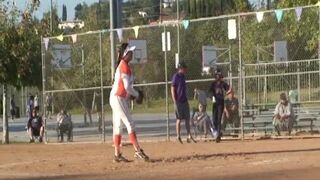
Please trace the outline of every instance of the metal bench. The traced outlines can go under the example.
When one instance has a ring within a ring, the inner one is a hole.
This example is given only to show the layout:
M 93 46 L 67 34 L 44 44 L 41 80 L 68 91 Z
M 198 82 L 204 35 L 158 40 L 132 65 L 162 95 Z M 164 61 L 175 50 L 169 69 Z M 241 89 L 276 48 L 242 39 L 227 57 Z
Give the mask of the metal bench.
M 296 125 L 294 127 L 296 130 L 296 132 L 299 128 L 301 132 L 302 128 L 306 128 L 306 127 L 310 128 L 311 135 L 314 131 L 313 127 L 314 128 L 315 127 L 314 122 L 318 120 L 317 119 L 316 117 L 299 117 L 299 115 L 296 121 Z M 303 124 L 304 123 L 306 122 L 309 124 Z M 302 124 L 298 124 L 301 122 Z
M 267 134 L 268 130 L 273 130 L 272 121 L 273 114 L 268 114 L 266 115 L 260 115 L 254 116 L 252 120 L 248 120 L 243 122 L 246 130 L 264 130 L 264 133 Z

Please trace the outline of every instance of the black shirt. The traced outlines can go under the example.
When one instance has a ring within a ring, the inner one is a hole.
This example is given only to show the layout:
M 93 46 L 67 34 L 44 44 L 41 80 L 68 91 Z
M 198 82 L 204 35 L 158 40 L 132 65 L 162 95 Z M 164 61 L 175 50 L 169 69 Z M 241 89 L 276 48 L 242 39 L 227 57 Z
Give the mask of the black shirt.
M 41 117 L 37 116 L 33 117 L 31 117 L 28 121 L 28 129 L 29 127 L 36 128 L 41 128 L 39 127 L 43 126 L 43 122 Z
M 224 98 L 225 94 L 229 89 L 230 88 L 228 84 L 226 82 L 222 81 L 213 81 L 211 85 L 209 91 L 215 98 L 217 104 L 223 104 L 224 102 Z

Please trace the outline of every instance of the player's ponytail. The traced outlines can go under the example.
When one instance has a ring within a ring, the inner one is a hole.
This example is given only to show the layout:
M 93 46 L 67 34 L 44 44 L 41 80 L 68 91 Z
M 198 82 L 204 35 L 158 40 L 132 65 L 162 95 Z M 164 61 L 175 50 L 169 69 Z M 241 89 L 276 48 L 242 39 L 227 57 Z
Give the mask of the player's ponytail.
M 128 43 L 122 43 L 118 50 L 117 67 L 116 65 L 117 68 L 120 63 L 123 56 L 124 52 L 128 45 Z

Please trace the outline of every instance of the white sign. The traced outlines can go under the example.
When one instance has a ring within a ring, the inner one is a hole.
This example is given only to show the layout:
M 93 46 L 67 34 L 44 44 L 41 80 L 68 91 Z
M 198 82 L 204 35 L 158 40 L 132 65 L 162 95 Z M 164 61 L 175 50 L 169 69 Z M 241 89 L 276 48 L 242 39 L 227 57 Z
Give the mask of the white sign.
M 136 46 L 136 47 L 133 53 L 133 58 L 130 62 L 130 63 L 135 64 L 147 63 L 147 44 L 146 40 L 139 40 L 133 39 L 135 40 L 129 40 L 129 45 L 132 46 Z
M 202 46 L 202 65 L 203 69 L 206 67 L 213 67 L 217 62 L 217 51 L 215 47 L 213 46 Z
M 176 69 L 178 69 L 179 61 L 179 54 L 177 52 L 175 55 L 175 65 Z
M 61 68 L 63 69 L 68 68 L 72 68 L 71 57 L 71 47 L 70 45 L 60 44 L 54 44 L 52 47 L 52 57 L 53 55 L 52 65 L 56 68 Z
M 231 39 L 236 39 L 237 35 L 236 20 L 234 19 L 229 19 L 228 22 L 228 38 Z
M 171 39 L 170 32 L 167 32 L 166 37 L 165 38 L 165 34 L 166 33 L 162 32 L 162 51 L 170 51 L 171 49 Z
M 274 61 L 277 62 L 284 62 L 288 61 L 287 48 L 287 42 L 285 41 L 275 41 L 274 44 Z

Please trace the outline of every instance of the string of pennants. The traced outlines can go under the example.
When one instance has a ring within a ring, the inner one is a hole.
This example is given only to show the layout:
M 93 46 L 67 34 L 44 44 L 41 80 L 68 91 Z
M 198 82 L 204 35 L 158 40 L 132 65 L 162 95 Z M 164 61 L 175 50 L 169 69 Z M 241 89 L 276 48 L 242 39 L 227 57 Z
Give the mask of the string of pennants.
M 279 24 L 282 20 L 284 14 L 284 10 L 282 9 L 275 9 L 274 12 L 276 16 L 277 21 Z M 300 21 L 303 9 L 303 7 L 297 7 L 295 8 L 296 20 L 299 21 Z M 258 11 L 260 12 L 256 12 L 256 16 L 257 20 L 259 23 L 262 22 L 262 21 L 264 17 L 264 11 Z M 180 25 L 186 30 L 188 29 L 190 22 L 189 20 L 183 20 L 178 24 Z M 123 29 L 116 29 L 117 34 L 120 42 L 122 42 L 123 38 Z M 135 37 L 137 38 L 139 34 L 139 26 L 135 26 L 131 28 L 134 30 Z M 44 38 L 45 49 L 48 50 L 49 38 Z M 71 34 L 72 42 L 75 43 L 77 42 L 77 34 L 73 34 L 72 36 Z M 63 34 L 60 35 L 53 38 L 63 41 L 64 39 L 64 38 Z M 235 22 L 229 22 L 229 25 L 235 26 Z M 320 0 L 316 5 L 320 7 Z

